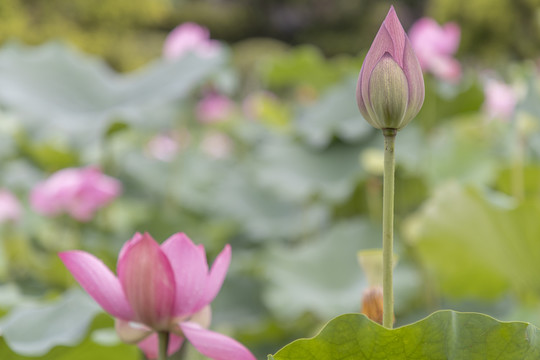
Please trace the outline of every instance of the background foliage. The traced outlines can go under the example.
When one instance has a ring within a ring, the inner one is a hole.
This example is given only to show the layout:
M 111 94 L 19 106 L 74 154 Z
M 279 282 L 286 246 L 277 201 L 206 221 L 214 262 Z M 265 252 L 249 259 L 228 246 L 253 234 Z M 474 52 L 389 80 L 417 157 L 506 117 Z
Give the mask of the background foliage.
M 327 55 L 350 54 L 356 55 L 369 47 L 375 29 L 391 4 L 397 6 L 404 27 L 409 28 L 416 18 L 424 15 L 434 17 L 438 22 L 457 21 L 462 28 L 463 40 L 460 49 L 461 56 L 469 60 L 503 66 L 505 61 L 538 57 L 540 45 L 540 26 L 538 21 L 540 2 L 536 0 L 476 0 L 472 1 L 432 0 L 411 0 L 395 2 L 367 0 L 357 1 L 337 0 L 330 3 L 324 0 L 305 1 L 295 0 L 120 0 L 114 1 L 98 0 L 90 2 L 82 0 L 3 0 L 0 6 L 0 43 L 17 39 L 29 44 L 39 44 L 49 40 L 62 39 L 76 45 L 83 51 L 102 56 L 116 69 L 131 70 L 139 67 L 160 54 L 162 42 L 168 32 L 178 24 L 187 21 L 194 21 L 210 28 L 213 37 L 234 44 L 253 38 L 274 38 L 289 44 L 314 44 Z
M 309 8 L 301 1 L 136 1 L 28 1 L 5 0 L 0 3 L 0 71 L 0 185 L 15 192 L 25 208 L 20 222 L 2 224 L 0 242 L 0 359 L 95 357 L 106 359 L 141 359 L 135 347 L 121 344 L 114 333 L 112 319 L 102 313 L 78 288 L 56 255 L 58 251 L 80 248 L 93 253 L 113 268 L 119 247 L 137 231 L 148 231 L 160 242 L 179 230 L 206 246 L 211 261 L 227 242 L 233 246 L 233 262 L 223 289 L 213 305 L 213 328 L 238 339 L 262 359 L 296 338 L 314 335 L 330 317 L 360 310 L 362 292 L 369 284 L 356 259 L 356 251 L 380 247 L 380 215 L 382 138 L 359 116 L 354 95 L 360 62 L 389 4 L 372 1 L 316 1 Z M 437 310 L 480 311 L 504 320 L 523 320 L 540 326 L 538 264 L 540 153 L 539 75 L 533 61 L 538 47 L 535 1 L 433 1 L 397 3 L 405 28 L 425 12 L 442 21 L 458 21 L 464 38 L 459 55 L 465 71 L 462 80 L 452 85 L 426 75 L 426 100 L 420 115 L 397 137 L 396 250 L 400 259 L 395 271 L 396 326 L 410 324 Z M 35 184 L 60 168 L 98 164 L 104 172 L 123 181 L 123 195 L 86 224 L 66 217 L 44 218 L 29 207 L 28 195 Z M 160 57 L 163 40 L 170 29 L 187 19 L 209 26 L 213 37 L 231 43 L 215 58 L 198 58 L 192 54 L 170 62 Z M 483 68 L 517 87 L 521 96 L 512 120 L 489 119 L 484 112 Z M 224 120 L 205 124 L 197 118 L 197 103 L 210 91 L 231 97 L 234 109 Z M 180 149 L 166 162 L 153 156 L 148 144 L 157 134 L 177 138 Z M 208 139 L 217 134 L 229 144 L 219 153 Z M 84 51 L 45 41 L 60 37 Z M 184 359 L 201 358 L 189 346 Z M 31 45 L 6 43 L 14 38 Z M 479 325 L 492 324 L 487 317 Z

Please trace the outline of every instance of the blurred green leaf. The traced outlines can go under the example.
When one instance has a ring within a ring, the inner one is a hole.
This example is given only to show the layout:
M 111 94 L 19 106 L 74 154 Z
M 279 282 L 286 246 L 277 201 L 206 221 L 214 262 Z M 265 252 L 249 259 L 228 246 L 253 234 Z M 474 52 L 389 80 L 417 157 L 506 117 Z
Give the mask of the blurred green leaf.
M 450 121 L 456 117 L 467 116 L 479 112 L 484 101 L 484 94 L 482 86 L 474 79 L 469 79 L 470 81 L 454 85 L 437 80 L 430 76 L 425 78 L 426 94 L 424 103 L 415 121 L 417 123 L 428 129 L 435 128 L 443 122 Z
M 388 359 L 398 360 L 415 359 L 419 360 L 450 359 L 491 359 L 512 360 L 516 359 L 531 360 L 540 358 L 540 330 L 532 325 L 520 322 L 500 322 L 488 316 L 476 313 L 461 313 L 450 311 L 439 311 L 416 323 L 392 330 L 384 328 L 360 314 L 349 314 L 340 316 L 330 321 L 317 336 L 310 339 L 300 339 L 284 347 L 274 355 L 274 360 L 334 360 L 353 359 L 357 360 Z
M 503 194 L 489 194 L 470 187 L 464 188 L 454 183 L 438 189 L 430 200 L 424 204 L 421 210 L 410 218 L 405 228 L 405 232 L 411 244 L 415 245 L 425 265 L 436 278 L 444 293 L 456 297 L 473 296 L 483 298 L 493 298 L 512 288 L 518 295 L 531 295 L 540 290 L 540 282 L 537 275 L 540 271 L 540 228 L 537 221 L 540 216 L 540 205 L 535 199 L 518 204 Z
M 417 175 L 421 174 L 429 185 L 434 186 L 454 179 L 464 183 L 483 185 L 495 179 L 500 160 L 496 156 L 498 148 L 498 134 L 499 128 L 493 124 L 487 124 L 478 116 L 456 118 L 439 127 L 430 134 L 423 134 L 416 128 L 410 132 L 407 127 L 397 136 L 396 145 L 396 155 L 397 161 L 407 166 L 407 170 Z
M 67 47 L 56 44 L 48 44 L 33 48 L 11 45 L 0 50 L 0 103 L 24 115 L 23 120 L 42 136 L 56 136 L 62 134 L 75 144 L 92 142 L 104 135 L 109 128 L 110 122 L 121 119 L 130 124 L 135 124 L 144 128 L 154 128 L 164 121 L 159 115 L 163 107 L 174 106 L 173 102 L 184 96 L 217 69 L 224 59 L 224 54 L 209 58 L 199 58 L 194 55 L 188 55 L 173 61 L 158 60 L 144 69 L 131 75 L 120 75 L 112 71 L 102 62 L 79 53 Z
M 318 237 L 309 239 L 295 246 L 288 245 L 272 248 L 265 261 L 267 277 L 269 281 L 264 297 L 265 301 L 277 316 L 289 319 L 294 319 L 306 312 L 312 312 L 324 319 L 341 313 L 359 310 L 361 302 L 362 290 L 367 285 L 357 261 L 357 250 L 380 247 L 381 232 L 362 219 L 356 219 L 350 221 L 338 223 L 329 230 Z
M 244 168 L 231 166 L 228 171 L 221 174 L 218 182 L 213 190 L 213 196 L 207 198 L 213 202 L 213 213 L 237 222 L 250 238 L 254 240 L 261 240 L 285 238 L 301 238 L 317 231 L 326 223 L 329 216 L 327 207 L 321 204 L 314 204 L 297 202 L 281 196 L 271 189 L 260 186 L 254 179 L 250 171 Z
M 502 168 L 497 179 L 497 189 L 509 195 L 513 195 L 515 192 L 515 187 L 520 185 L 514 183 L 522 176 L 524 194 L 529 197 L 534 198 L 540 198 L 540 166 L 531 164 L 521 169 L 519 168 Z M 522 172 L 521 174 L 515 172 Z
M 40 360 L 94 360 L 98 359 L 103 360 L 141 360 L 140 352 L 136 346 L 132 345 L 122 344 L 111 346 L 96 343 L 89 339 L 86 340 L 74 347 L 56 347 L 45 355 L 39 357 Z M 12 352 L 0 337 L 0 358 L 4 360 L 30 360 L 39 358 L 31 356 L 25 356 Z
M 333 61 L 327 61 L 319 49 L 310 45 L 306 45 L 293 49 L 284 54 L 275 55 L 266 60 L 262 68 L 263 77 L 271 87 L 305 86 L 312 87 L 316 89 L 322 89 L 337 82 L 356 65 L 353 60 L 341 59 L 336 59 Z M 356 69 L 360 69 L 359 65 Z
M 0 331 L 7 344 L 14 352 L 26 356 L 38 356 L 46 354 L 54 347 L 60 345 L 73 346 L 79 344 L 84 338 L 93 319 L 101 310 L 97 304 L 85 293 L 77 289 L 68 292 L 59 300 L 50 304 L 30 305 L 23 304 L 13 309 L 0 323 Z
M 270 188 L 283 197 L 297 201 L 305 201 L 316 196 L 333 203 L 343 201 L 353 192 L 356 185 L 364 175 L 359 163 L 358 156 L 361 148 L 336 144 L 324 150 L 307 148 L 285 139 L 277 139 L 273 141 L 269 141 L 261 144 L 255 157 L 257 180 L 265 187 Z
M 344 81 L 327 91 L 320 100 L 303 110 L 296 121 L 297 131 L 309 144 L 320 148 L 325 147 L 331 142 L 334 136 L 348 142 L 352 142 L 361 140 L 374 133 L 375 131 L 362 117 L 358 109 L 355 97 L 357 77 L 347 77 Z

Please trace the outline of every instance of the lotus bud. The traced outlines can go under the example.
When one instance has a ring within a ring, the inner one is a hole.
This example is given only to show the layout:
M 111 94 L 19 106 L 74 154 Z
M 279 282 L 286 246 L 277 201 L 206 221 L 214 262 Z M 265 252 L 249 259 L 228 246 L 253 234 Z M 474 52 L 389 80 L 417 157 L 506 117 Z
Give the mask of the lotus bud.
M 361 313 L 365 315 L 370 319 L 375 322 L 382 324 L 383 316 L 383 291 L 382 287 L 378 286 L 373 286 L 366 289 L 363 294 L 362 303 Z
M 376 36 L 366 56 L 361 69 L 357 85 L 356 96 L 359 109 L 365 119 L 374 127 L 384 131 L 388 129 L 394 133 L 407 125 L 417 114 L 421 108 L 424 100 L 424 82 L 421 67 L 408 38 L 397 16 L 393 7 L 391 7 Z

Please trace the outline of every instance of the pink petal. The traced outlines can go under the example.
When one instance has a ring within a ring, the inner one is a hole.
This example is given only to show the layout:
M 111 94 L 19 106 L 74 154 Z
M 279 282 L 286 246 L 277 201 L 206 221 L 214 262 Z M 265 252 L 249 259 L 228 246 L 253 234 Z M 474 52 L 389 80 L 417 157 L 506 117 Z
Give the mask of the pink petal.
M 54 216 L 66 210 L 66 206 L 76 194 L 80 186 L 81 178 L 78 169 L 72 168 L 66 168 L 55 173 L 46 180 L 36 185 L 31 192 L 30 201 L 33 209 L 40 214 L 48 216 Z
M 103 174 L 99 168 L 91 166 L 86 168 L 78 169 L 81 180 L 77 192 L 70 200 L 66 207 L 71 216 L 81 221 L 89 221 L 93 217 L 95 212 L 100 208 L 106 205 L 120 194 L 122 187 L 120 182 L 113 178 Z
M 107 267 L 103 262 L 92 255 L 82 251 L 76 250 L 59 253 L 59 256 L 65 265 L 77 281 L 94 300 L 107 312 L 113 316 L 128 321 L 132 319 L 134 315 L 131 307 L 127 300 L 119 280 L 116 277 Z
M 412 119 L 420 110 L 423 104 L 425 97 L 425 89 L 423 75 L 421 67 L 412 47 L 409 41 L 406 41 L 404 52 L 404 72 L 408 80 L 409 99 L 407 113 L 404 118 Z
M 445 80 L 454 81 L 459 79 L 461 72 L 459 63 L 451 57 L 457 51 L 460 40 L 460 29 L 458 25 L 454 23 L 448 23 L 441 27 L 436 21 L 430 18 L 422 18 L 413 25 L 410 30 L 410 40 L 423 69 L 433 72 L 436 76 Z
M 186 322 L 179 324 L 186 337 L 199 352 L 208 357 L 215 360 L 256 360 L 253 354 L 244 346 L 235 340 L 224 335 L 204 329 L 198 324 L 190 322 Z
M 461 75 L 461 67 L 459 62 L 453 58 L 449 57 L 437 57 L 433 58 L 430 64 L 430 69 L 433 74 L 439 78 L 451 82 L 456 82 L 460 79 Z
M 16 222 L 21 216 L 22 210 L 19 201 L 10 191 L 1 189 L 0 192 L 0 224 L 5 222 L 10 221 Z
M 150 235 L 146 233 L 141 236 L 135 236 L 128 246 L 122 250 L 118 265 L 118 275 L 127 298 L 132 307 L 135 314 L 135 320 L 144 324 L 156 330 L 166 330 L 172 317 L 175 297 L 175 287 L 173 270 L 166 256 L 160 247 Z
M 209 93 L 202 99 L 198 103 L 196 109 L 197 119 L 204 123 L 210 123 L 222 121 L 227 119 L 231 114 L 233 110 L 233 102 L 226 96 L 214 93 Z
M 194 52 L 201 56 L 206 57 L 213 56 L 219 48 L 219 43 L 216 41 L 210 40 L 210 34 L 208 29 L 197 24 L 188 22 L 178 26 L 170 32 L 165 41 L 163 51 L 164 58 L 173 59 L 183 56 L 188 52 Z
M 158 359 L 158 350 L 159 342 L 157 333 L 154 333 L 142 341 L 138 343 L 138 347 L 143 351 L 148 359 Z M 173 334 L 170 334 L 169 337 L 168 354 L 169 356 L 173 354 L 178 351 L 183 343 L 184 339 Z
M 207 279 L 208 267 L 204 247 L 197 247 L 184 233 L 176 233 L 164 242 L 161 246 L 171 265 L 173 270 L 176 287 L 176 291 L 174 312 L 175 316 L 179 316 L 188 315 L 194 312 L 194 309 L 204 294 Z
M 213 264 L 207 279 L 203 297 L 202 298 L 197 305 L 196 309 L 197 311 L 204 307 L 212 302 L 217 295 L 222 285 L 229 267 L 231 259 L 231 248 L 229 244 L 227 244 L 222 251 L 216 258 Z
M 396 62 L 403 68 L 403 57 L 404 49 L 407 37 L 405 32 L 398 18 L 393 6 L 392 5 L 385 19 L 382 24 L 388 33 L 392 41 L 392 51 L 390 53 Z
M 443 34 L 442 39 L 439 43 L 439 48 L 441 52 L 447 55 L 454 55 L 457 50 L 459 46 L 460 40 L 461 35 L 460 28 L 456 23 L 446 23 L 442 28 L 442 32 Z
M 120 250 L 118 258 L 117 268 L 117 272 L 118 272 L 118 268 L 121 262 L 124 262 L 124 258 L 126 253 L 131 247 L 142 239 L 142 235 L 138 231 L 131 239 L 124 243 L 124 244 Z

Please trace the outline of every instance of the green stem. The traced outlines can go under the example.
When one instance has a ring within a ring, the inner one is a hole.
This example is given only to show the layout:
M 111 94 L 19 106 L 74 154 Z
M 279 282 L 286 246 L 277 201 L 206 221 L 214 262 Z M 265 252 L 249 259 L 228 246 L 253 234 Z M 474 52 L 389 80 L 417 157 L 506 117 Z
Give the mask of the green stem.
M 394 207 L 394 185 L 395 163 L 395 156 L 394 149 L 395 145 L 396 129 L 383 129 L 385 150 L 384 151 L 384 176 L 383 199 L 383 326 L 391 329 L 393 325 L 394 314 L 393 307 L 393 282 L 392 278 L 393 266 L 393 229 Z
M 159 355 L 158 360 L 167 360 L 167 354 L 169 339 L 169 332 L 165 331 L 160 331 L 159 333 L 158 331 L 159 345 Z

